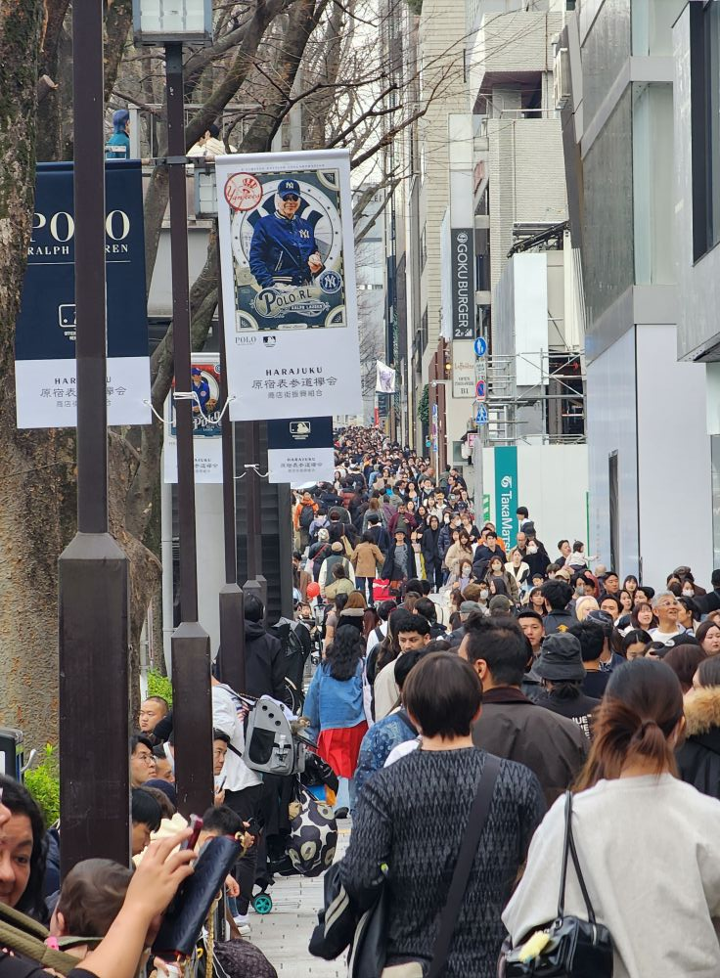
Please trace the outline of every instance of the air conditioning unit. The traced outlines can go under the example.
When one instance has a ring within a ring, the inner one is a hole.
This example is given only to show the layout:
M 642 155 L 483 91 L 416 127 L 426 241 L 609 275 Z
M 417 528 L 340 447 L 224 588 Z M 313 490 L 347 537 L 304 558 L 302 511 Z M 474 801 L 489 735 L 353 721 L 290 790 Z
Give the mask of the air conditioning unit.
M 563 109 L 567 105 L 571 95 L 569 51 L 567 47 L 558 47 L 555 52 L 553 71 L 553 82 L 554 100 L 555 108 L 559 110 Z

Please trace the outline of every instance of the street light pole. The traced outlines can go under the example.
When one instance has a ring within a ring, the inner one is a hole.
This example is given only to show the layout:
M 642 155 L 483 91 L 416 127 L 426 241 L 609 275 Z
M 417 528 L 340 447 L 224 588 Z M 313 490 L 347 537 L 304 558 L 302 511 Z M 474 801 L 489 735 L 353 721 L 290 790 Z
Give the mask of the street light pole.
M 73 7 L 74 185 L 77 400 L 77 492 L 78 532 L 59 558 L 59 660 L 60 802 L 63 818 L 61 858 L 62 877 L 80 860 L 100 856 L 128 865 L 130 857 L 129 786 L 128 561 L 108 531 L 107 353 L 106 344 L 103 0 L 88 0 Z M 89 750 L 89 737 L 95 736 L 102 730 L 102 749 Z
M 174 398 L 177 438 L 180 587 L 181 622 L 171 639 L 173 699 L 173 726 L 178 807 L 182 815 L 201 814 L 212 802 L 212 713 L 210 679 L 210 641 L 208 633 L 198 623 L 197 570 L 193 429 L 193 410 L 191 368 L 191 335 L 187 229 L 186 159 L 183 86 L 182 42 L 173 41 L 165 44 L 168 140 L 171 266 L 173 300 Z
M 244 593 L 237 583 L 237 539 L 235 497 L 235 464 L 233 427 L 227 407 L 228 397 L 227 364 L 222 291 L 220 280 L 220 261 L 219 230 L 216 222 L 217 257 L 218 267 L 218 309 L 219 347 L 221 367 L 220 388 L 220 408 L 223 412 L 222 421 L 223 506 L 224 528 L 225 584 L 219 593 L 220 623 L 220 635 L 219 678 L 236 691 L 244 692 L 246 680 L 245 664 Z

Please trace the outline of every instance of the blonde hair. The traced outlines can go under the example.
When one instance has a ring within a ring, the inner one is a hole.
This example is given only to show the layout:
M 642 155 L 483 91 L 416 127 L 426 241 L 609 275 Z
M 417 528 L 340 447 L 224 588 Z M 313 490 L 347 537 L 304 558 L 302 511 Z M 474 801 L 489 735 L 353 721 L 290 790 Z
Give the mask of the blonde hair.
M 597 601 L 593 596 L 588 595 L 579 598 L 576 602 L 575 609 L 575 614 L 578 621 L 582 623 L 590 612 L 590 611 L 599 609 L 599 605 Z

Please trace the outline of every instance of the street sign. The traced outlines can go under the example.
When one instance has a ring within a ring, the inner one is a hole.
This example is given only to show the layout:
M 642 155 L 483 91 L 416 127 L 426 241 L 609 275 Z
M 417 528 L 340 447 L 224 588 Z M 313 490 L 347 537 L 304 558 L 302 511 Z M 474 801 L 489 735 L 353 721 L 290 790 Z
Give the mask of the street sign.
M 487 424 L 488 422 L 488 414 L 487 405 L 481 404 L 478 408 L 476 415 L 475 420 L 478 425 Z
M 475 341 L 474 345 L 474 349 L 476 356 L 480 357 L 484 357 L 487 352 L 487 343 L 484 337 L 478 337 Z
M 479 379 L 476 384 L 475 391 L 477 399 L 483 401 L 485 400 L 487 391 L 486 388 L 486 381 L 483 379 Z

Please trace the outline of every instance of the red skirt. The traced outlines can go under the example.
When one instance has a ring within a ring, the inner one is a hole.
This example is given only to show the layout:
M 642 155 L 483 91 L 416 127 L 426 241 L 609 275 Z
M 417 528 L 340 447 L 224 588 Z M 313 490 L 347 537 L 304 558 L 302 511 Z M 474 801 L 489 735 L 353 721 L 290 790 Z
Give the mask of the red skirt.
M 361 743 L 368 728 L 367 721 L 363 721 L 354 727 L 346 728 L 325 729 L 321 732 L 318 741 L 318 751 L 321 757 L 330 765 L 337 776 L 347 778 L 352 778 L 356 770 Z

